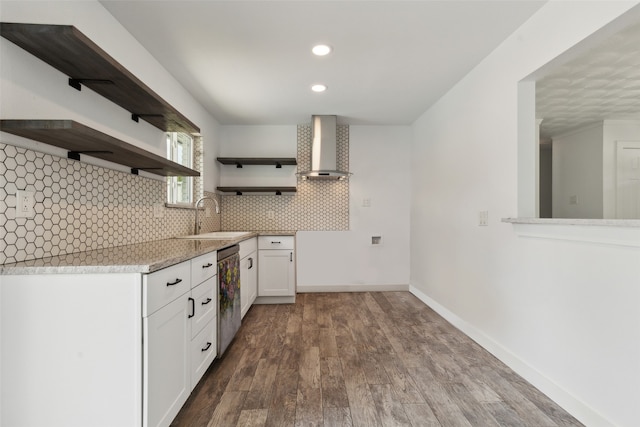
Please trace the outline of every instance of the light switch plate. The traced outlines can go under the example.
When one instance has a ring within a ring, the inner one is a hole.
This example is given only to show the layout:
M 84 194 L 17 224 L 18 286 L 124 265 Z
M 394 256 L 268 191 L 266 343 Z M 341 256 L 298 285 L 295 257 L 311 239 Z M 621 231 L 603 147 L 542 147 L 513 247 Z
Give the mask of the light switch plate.
M 479 211 L 478 219 L 479 219 L 478 225 L 481 226 L 488 226 L 488 211 Z

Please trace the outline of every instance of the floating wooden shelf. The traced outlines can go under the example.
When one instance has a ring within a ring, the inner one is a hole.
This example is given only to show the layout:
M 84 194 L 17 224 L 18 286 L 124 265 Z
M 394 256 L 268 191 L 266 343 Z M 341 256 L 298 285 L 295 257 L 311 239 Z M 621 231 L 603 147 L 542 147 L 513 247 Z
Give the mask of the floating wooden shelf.
M 276 195 L 280 195 L 283 193 L 289 193 L 297 191 L 296 187 L 217 187 L 217 190 L 226 193 L 234 193 L 237 195 L 241 195 L 244 193 L 275 193 Z
M 164 131 L 194 133 L 199 133 L 200 129 L 77 29 L 72 26 L 12 23 L 4 23 L 0 24 L 0 35 L 67 75 L 71 86 L 80 90 L 82 85 L 86 86 L 130 112 L 132 119 L 136 121 L 140 118 Z
M 244 165 L 273 165 L 279 168 L 285 165 L 297 165 L 296 158 L 282 158 L 260 157 L 259 158 L 253 157 L 218 157 L 217 160 L 219 162 L 226 165 L 236 165 L 236 167 L 240 168 Z
M 134 174 L 139 170 L 163 176 L 200 176 L 199 172 L 183 166 L 158 155 L 149 152 L 130 144 L 71 120 L 0 120 L 0 130 L 13 134 L 69 150 L 68 157 L 80 161 L 80 155 L 83 154 L 131 167 Z

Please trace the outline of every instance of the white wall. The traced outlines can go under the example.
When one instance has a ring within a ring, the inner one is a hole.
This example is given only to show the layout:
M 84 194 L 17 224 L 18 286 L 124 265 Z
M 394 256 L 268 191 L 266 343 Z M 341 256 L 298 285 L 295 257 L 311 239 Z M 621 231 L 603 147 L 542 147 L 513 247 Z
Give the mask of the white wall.
M 5 39 L 0 37 L 0 116 L 4 119 L 71 119 L 160 155 L 166 155 L 164 132 L 141 120 L 137 123 L 131 120 L 129 112 L 85 87 L 79 92 L 67 85 L 67 76 Z M 217 178 L 217 168 L 215 164 L 216 140 L 218 123 L 103 7 L 98 1 L 89 0 L 75 1 L 3 1 L 0 8 L 0 19 L 5 22 L 73 25 L 174 107 L 200 127 L 205 146 L 205 190 L 210 191 L 215 189 Z M 2 142 L 30 147 L 37 150 L 66 156 L 66 152 L 30 142 L 14 135 L 1 133 Z M 105 164 L 97 160 L 95 164 Z
M 640 396 L 640 309 L 640 230 L 632 228 L 545 225 L 519 226 L 500 222 L 500 218 L 518 216 L 518 82 L 563 52 L 626 11 L 638 2 L 547 2 L 545 6 L 415 122 L 411 158 L 411 290 L 589 426 L 637 426 Z M 489 210 L 489 227 L 477 227 L 480 210 Z M 531 130 L 535 130 L 534 112 L 531 107 Z
M 404 126 L 350 126 L 350 170 L 353 174 L 350 178 L 350 231 L 340 232 L 301 232 L 297 234 L 298 255 L 297 266 L 299 291 L 316 291 L 382 289 L 406 289 L 409 282 L 409 240 L 410 152 L 411 128 Z M 371 246 L 371 236 L 382 236 L 382 246 Z M 370 207 L 363 207 L 363 199 L 369 199 Z
M 562 135 L 553 138 L 552 206 L 553 218 L 603 218 L 602 184 L 603 180 L 602 162 L 603 158 L 602 140 L 603 134 L 603 124 L 599 123 L 594 125 Z

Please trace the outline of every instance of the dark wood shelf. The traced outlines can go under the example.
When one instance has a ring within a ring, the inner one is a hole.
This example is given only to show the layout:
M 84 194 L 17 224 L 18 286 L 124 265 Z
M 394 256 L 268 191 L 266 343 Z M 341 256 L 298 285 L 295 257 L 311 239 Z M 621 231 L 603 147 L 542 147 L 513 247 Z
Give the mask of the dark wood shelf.
M 236 165 L 236 167 L 240 168 L 244 165 L 273 165 L 278 168 L 284 165 L 297 165 L 296 158 L 283 158 L 261 157 L 218 157 L 217 161 L 225 165 Z
M 168 176 L 200 176 L 199 172 L 191 169 L 103 133 L 72 120 L 0 120 L 0 131 L 13 134 L 69 150 L 69 157 L 79 161 L 81 153 L 94 157 L 131 167 L 134 174 L 140 169 L 157 175 Z
M 73 26 L 59 25 L 4 23 L 0 24 L 0 35 L 57 69 L 69 77 L 69 84 L 79 90 L 84 85 L 130 112 L 134 120 L 142 119 L 164 131 L 194 133 L 199 133 L 200 129 L 77 29 Z
M 279 196 L 282 193 L 289 193 L 297 191 L 296 187 L 217 187 L 217 190 L 226 193 L 234 193 L 237 195 L 241 195 L 244 193 L 274 193 Z

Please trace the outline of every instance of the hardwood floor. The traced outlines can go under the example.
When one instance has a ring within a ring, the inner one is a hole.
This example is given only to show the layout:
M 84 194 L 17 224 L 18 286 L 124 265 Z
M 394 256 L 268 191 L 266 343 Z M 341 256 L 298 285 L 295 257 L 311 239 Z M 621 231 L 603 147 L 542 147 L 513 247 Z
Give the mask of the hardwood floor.
M 172 424 L 176 427 L 253 426 L 522 426 L 542 427 L 582 425 L 574 418 L 408 292 L 365 292 L 300 294 L 293 305 L 254 305 L 243 321 L 241 329 L 222 359 L 215 361 Z

